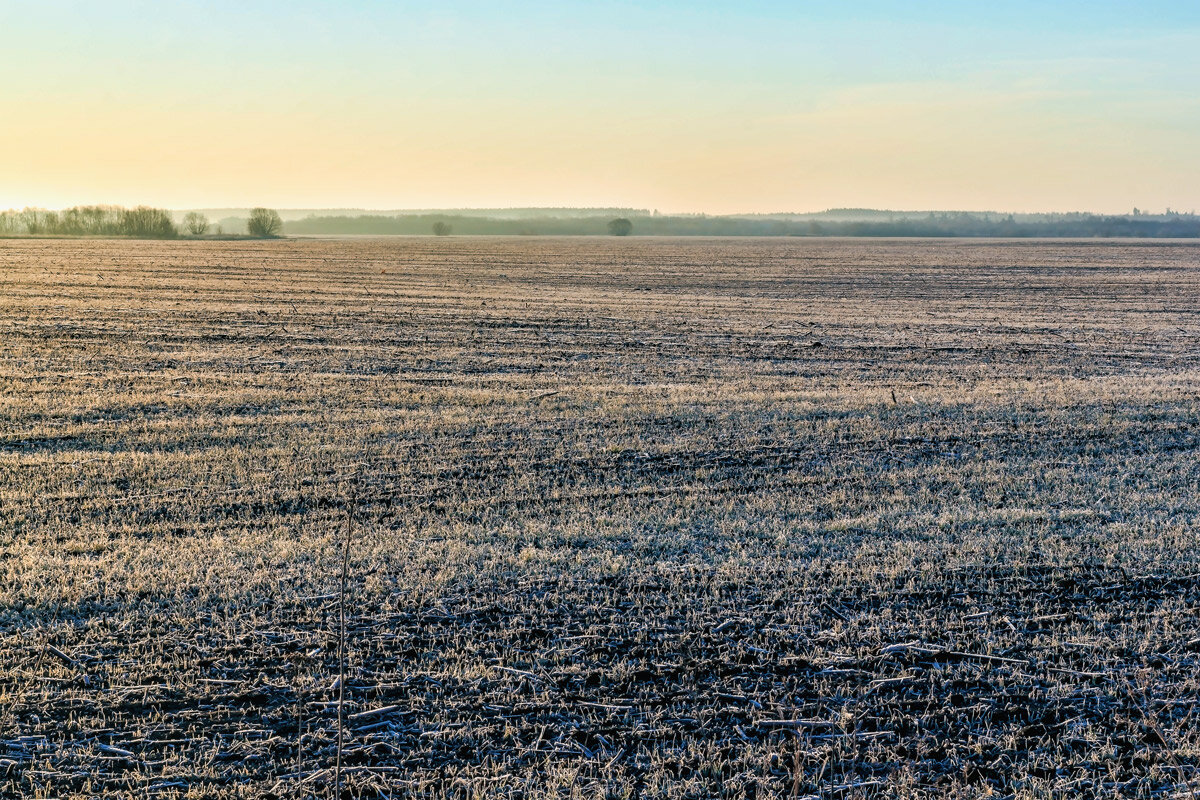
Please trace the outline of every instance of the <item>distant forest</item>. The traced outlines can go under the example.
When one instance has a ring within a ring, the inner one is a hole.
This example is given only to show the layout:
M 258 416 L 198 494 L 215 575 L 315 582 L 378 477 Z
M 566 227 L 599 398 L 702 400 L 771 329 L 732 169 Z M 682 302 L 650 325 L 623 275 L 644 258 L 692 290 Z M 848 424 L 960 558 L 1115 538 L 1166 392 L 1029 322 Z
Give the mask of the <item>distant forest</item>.
M 960 212 L 891 212 L 862 209 L 842 209 L 808 215 L 764 215 L 730 216 L 637 214 L 624 216 L 632 223 L 632 235 L 690 236 L 808 236 L 899 237 L 1084 237 L 1200 238 L 1200 217 L 1193 213 L 1141 214 L 1110 216 L 1081 213 L 1059 214 L 1007 214 Z M 463 235 L 606 235 L 613 216 L 596 214 L 591 216 L 528 215 L 517 218 L 441 212 L 387 215 L 315 216 L 285 221 L 283 233 L 299 235 L 423 235 L 437 229 Z
M 205 215 L 196 211 L 179 214 L 170 210 L 145 206 L 131 208 L 109 205 L 87 205 L 58 210 L 27 207 L 21 210 L 0 211 L 0 236 L 71 237 L 124 237 L 150 239 L 168 239 L 182 236 L 213 238 L 273 238 L 279 235 L 282 224 L 278 214 L 271 209 L 259 208 L 245 211 L 247 216 L 234 220 L 233 231 L 225 232 L 219 224 L 214 229 Z
M 1195 212 L 1150 214 L 1136 209 L 1129 215 L 1100 215 L 1085 213 L 1026 214 L 948 211 L 923 212 L 862 209 L 835 209 L 807 214 L 713 215 L 663 215 L 643 209 L 522 208 L 518 209 L 471 209 L 391 213 L 292 209 L 279 214 L 266 208 L 254 211 L 270 214 L 286 235 L 612 235 L 690 236 L 907 237 L 1090 238 L 1200 238 L 1200 217 Z M 0 236 L 124 236 L 142 238 L 173 238 L 185 231 L 198 236 L 213 229 L 201 211 L 180 212 L 141 206 L 131 209 L 93 204 L 56 211 L 30 208 L 0 212 Z M 209 213 L 230 215 L 217 220 L 216 237 L 239 237 L 248 235 L 249 209 L 210 209 Z

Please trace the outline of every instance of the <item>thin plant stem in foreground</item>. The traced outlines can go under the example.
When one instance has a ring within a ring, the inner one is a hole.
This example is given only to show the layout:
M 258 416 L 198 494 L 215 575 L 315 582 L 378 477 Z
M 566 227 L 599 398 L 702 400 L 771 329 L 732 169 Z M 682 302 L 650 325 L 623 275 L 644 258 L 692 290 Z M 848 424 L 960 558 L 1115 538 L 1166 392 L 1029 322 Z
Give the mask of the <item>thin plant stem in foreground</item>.
M 338 644 L 338 665 L 337 738 L 334 789 L 335 796 L 340 796 L 342 777 L 342 762 L 344 731 L 344 709 L 346 646 L 347 642 L 346 629 L 346 600 L 350 549 L 353 529 L 353 497 L 347 492 L 346 521 L 339 588 L 338 613 L 339 621 Z

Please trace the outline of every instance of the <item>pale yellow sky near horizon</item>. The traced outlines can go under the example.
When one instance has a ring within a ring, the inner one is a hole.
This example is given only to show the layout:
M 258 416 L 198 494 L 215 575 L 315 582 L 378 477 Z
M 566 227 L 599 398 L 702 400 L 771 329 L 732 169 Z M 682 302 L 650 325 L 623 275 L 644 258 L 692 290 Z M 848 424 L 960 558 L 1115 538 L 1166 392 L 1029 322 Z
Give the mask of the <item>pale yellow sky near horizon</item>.
M 881 3 L 867 3 L 860 19 L 815 3 L 807 11 L 769 2 L 690 13 L 673 3 L 625 6 L 616 22 L 582 5 L 566 11 L 531 3 L 505 16 L 468 4 L 429 13 L 382 3 L 215 4 L 208 13 L 115 2 L 103 18 L 83 4 L 53 3 L 74 13 L 56 16 L 35 3 L 0 12 L 0 65 L 40 80 L 9 82 L 0 89 L 0 208 L 105 203 L 170 207 L 393 208 L 564 206 L 626 206 L 709 213 L 811 211 L 834 207 L 1120 212 L 1200 207 L 1200 102 L 1193 88 L 1200 75 L 1200 41 L 1192 12 L 1177 25 L 1124 25 L 1120 4 L 1103 4 L 1091 26 L 1063 33 L 1040 21 L 953 14 L 944 3 L 902 15 Z M 1159 2 L 1163 15 L 1186 7 Z

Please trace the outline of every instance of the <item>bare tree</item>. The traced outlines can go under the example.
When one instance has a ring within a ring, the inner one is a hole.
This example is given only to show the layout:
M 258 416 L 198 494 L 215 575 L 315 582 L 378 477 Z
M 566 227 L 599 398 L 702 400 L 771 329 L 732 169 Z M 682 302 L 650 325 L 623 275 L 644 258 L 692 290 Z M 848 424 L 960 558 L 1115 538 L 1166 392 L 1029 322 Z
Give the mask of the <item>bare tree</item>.
M 183 226 L 192 236 L 199 236 L 206 233 L 210 223 L 204 214 L 192 211 L 186 214 L 183 218 Z
M 259 207 L 251 210 L 247 225 L 248 233 L 253 236 L 264 237 L 276 237 L 281 233 L 283 225 L 281 218 L 275 210 Z
M 437 236 L 447 236 L 451 234 L 452 230 L 451 225 L 443 221 L 439 221 L 434 223 L 432 227 L 433 233 Z

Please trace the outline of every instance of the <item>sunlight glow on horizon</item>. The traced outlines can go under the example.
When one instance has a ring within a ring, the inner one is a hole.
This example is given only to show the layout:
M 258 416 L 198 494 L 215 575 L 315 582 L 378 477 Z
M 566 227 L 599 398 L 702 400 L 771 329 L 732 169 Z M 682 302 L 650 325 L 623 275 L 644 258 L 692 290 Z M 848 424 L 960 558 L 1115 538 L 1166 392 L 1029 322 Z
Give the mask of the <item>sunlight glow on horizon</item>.
M 45 2 L 16 1 L 0 7 L 0 64 L 13 79 L 0 88 L 0 207 L 146 203 L 165 207 L 408 208 L 619 206 L 708 213 L 811 211 L 834 207 L 1112 212 L 1200 206 L 1200 9 L 1184 2 L 1000 3 L 972 11 L 941 0 L 912 7 L 867 0 L 850 11 L 836 3 L 717 2 L 698 10 L 685 3 L 518 3 L 501 10 L 484 3 L 272 2 L 194 4 Z

